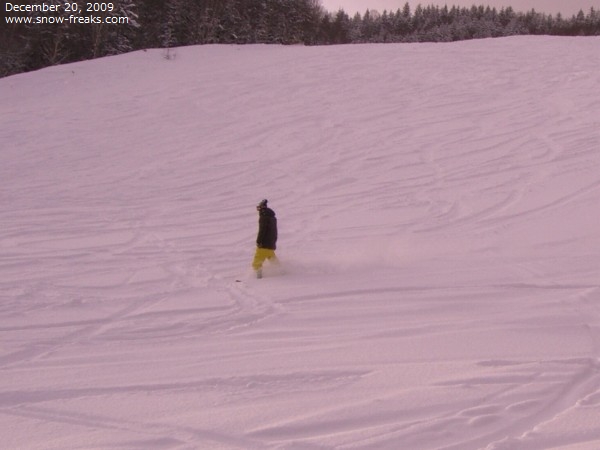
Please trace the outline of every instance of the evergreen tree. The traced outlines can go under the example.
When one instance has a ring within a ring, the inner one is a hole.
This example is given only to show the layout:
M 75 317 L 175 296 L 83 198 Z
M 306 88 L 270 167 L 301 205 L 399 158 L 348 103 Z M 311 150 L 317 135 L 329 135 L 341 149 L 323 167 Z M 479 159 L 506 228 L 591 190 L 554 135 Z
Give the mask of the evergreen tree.
M 0 77 L 50 65 L 121 53 L 142 48 L 160 47 L 167 48 L 186 45 L 221 43 L 337 44 L 360 42 L 389 42 L 448 41 L 519 34 L 600 35 L 600 14 L 592 7 L 587 14 L 581 11 L 568 20 L 559 14 L 554 17 L 531 10 L 525 13 L 516 13 L 510 6 L 499 10 L 482 5 L 466 8 L 417 5 L 413 12 L 408 1 L 397 11 L 385 11 L 381 14 L 374 10 L 367 10 L 362 17 L 358 12 L 352 19 L 342 10 L 334 14 L 325 12 L 319 0 L 144 0 L 136 5 L 134 0 L 112 0 L 115 7 L 110 11 L 100 11 L 95 15 L 111 19 L 127 16 L 129 24 L 91 23 L 49 23 L 49 14 L 29 13 L 25 17 L 47 21 L 37 24 L 10 24 L 5 20 L 0 23 Z M 60 5 L 59 11 L 65 12 L 63 0 L 46 0 L 45 4 Z M 24 16 L 24 13 L 7 13 L 8 16 Z

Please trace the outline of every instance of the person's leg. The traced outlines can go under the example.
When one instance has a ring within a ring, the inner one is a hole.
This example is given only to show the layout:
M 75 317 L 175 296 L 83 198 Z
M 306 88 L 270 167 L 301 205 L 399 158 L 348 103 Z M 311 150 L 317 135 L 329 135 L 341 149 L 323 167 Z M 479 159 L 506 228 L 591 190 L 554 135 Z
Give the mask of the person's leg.
M 260 270 L 265 260 L 268 256 L 266 252 L 264 251 L 268 249 L 258 248 L 257 247 L 255 254 L 252 264 L 253 269 L 256 271 Z
M 257 278 L 262 278 L 262 267 L 265 260 L 268 259 L 272 263 L 278 265 L 279 261 L 276 256 L 274 250 L 270 249 L 261 248 L 257 248 L 256 251 L 252 266 L 255 272 L 256 272 Z
M 274 251 L 272 250 L 270 251 L 272 252 L 267 258 L 269 261 L 271 263 L 278 266 L 280 263 Z

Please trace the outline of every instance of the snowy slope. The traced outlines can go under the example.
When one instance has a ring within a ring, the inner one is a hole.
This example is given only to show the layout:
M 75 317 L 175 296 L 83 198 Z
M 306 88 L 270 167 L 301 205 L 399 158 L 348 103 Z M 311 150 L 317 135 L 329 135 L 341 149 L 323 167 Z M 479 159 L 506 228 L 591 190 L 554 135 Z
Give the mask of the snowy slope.
M 446 44 L 335 46 L 331 47 L 209 46 L 177 49 L 168 60 L 160 49 L 56 67 L 0 80 L 0 211 L 0 425 L 3 449 L 600 449 L 600 38 L 519 37 Z M 285 273 L 268 270 L 264 280 L 254 280 L 249 272 L 257 224 L 255 204 L 266 196 L 280 218 L 279 256 Z

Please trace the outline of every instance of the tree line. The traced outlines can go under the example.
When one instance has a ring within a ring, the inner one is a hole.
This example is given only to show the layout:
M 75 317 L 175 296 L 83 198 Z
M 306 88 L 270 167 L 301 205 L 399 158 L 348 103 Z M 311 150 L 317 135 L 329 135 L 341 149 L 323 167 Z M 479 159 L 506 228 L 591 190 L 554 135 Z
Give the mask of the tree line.
M 549 15 L 532 10 L 523 14 L 509 7 L 498 10 L 487 6 L 460 7 L 418 6 L 413 10 L 408 3 L 395 11 L 366 11 L 351 17 L 343 10 L 327 13 L 318 0 L 118 0 L 86 5 L 101 5 L 91 12 L 75 11 L 76 3 L 67 3 L 63 0 L 44 0 L 45 5 L 56 5 L 55 12 L 39 11 L 6 11 L 7 17 L 0 24 L 0 77 L 57 64 L 83 60 L 148 48 L 170 48 L 180 46 L 204 44 L 250 44 L 254 43 L 319 45 L 361 43 L 412 42 L 443 42 L 515 35 L 540 35 L 581 36 L 600 35 L 600 13 L 591 8 L 586 14 L 582 11 L 570 18 Z

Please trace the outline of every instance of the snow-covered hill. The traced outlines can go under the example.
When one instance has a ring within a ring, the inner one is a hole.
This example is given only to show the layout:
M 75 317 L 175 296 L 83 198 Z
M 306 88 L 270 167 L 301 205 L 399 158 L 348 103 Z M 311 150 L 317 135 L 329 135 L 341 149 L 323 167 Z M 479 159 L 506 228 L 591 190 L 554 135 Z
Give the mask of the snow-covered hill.
M 211 46 L 177 49 L 169 55 L 153 50 L 52 68 L 0 80 L 0 211 L 0 426 L 3 448 L 20 449 L 597 449 L 600 445 L 600 38 L 517 37 L 446 44 L 335 46 L 331 47 Z M 281 273 L 270 269 L 263 280 L 253 279 L 250 270 L 257 224 L 255 204 L 266 197 L 279 216 Z

